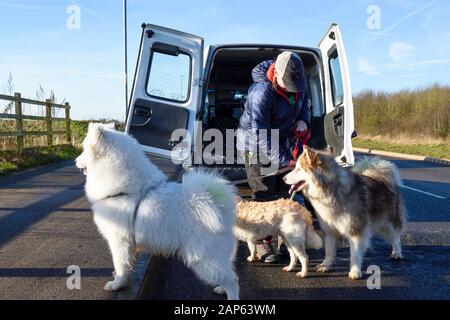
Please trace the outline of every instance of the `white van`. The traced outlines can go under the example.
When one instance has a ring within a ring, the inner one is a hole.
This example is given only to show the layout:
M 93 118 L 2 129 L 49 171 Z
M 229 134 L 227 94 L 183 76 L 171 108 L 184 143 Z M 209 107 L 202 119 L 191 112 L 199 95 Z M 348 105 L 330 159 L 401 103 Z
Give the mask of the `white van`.
M 126 132 L 132 135 L 142 144 L 149 155 L 183 161 L 186 168 L 193 164 L 194 147 L 203 146 L 202 135 L 208 129 L 215 128 L 224 133 L 228 129 L 237 129 L 240 116 L 243 112 L 247 91 L 252 83 L 251 70 L 262 61 L 272 59 L 285 50 L 297 52 L 302 58 L 309 82 L 311 114 L 312 136 L 308 144 L 317 149 L 329 149 L 335 156 L 338 161 L 351 166 L 354 161 L 351 139 L 355 134 L 351 85 L 346 55 L 341 33 L 337 24 L 332 24 L 328 31 L 320 41 L 317 48 L 287 45 L 253 44 L 240 44 L 212 45 L 204 52 L 204 41 L 201 37 L 155 25 L 143 24 L 142 36 L 126 124 Z M 181 137 L 173 134 L 175 129 L 186 129 L 187 133 Z M 216 163 L 221 166 L 227 163 Z M 177 152 L 172 151 L 177 146 Z

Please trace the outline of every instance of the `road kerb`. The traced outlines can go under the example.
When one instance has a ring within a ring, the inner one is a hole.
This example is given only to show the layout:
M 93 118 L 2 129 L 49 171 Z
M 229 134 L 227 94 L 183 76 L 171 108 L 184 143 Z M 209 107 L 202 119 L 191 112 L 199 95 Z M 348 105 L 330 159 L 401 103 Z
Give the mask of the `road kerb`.
M 165 258 L 158 256 L 151 256 L 144 275 L 143 276 L 141 284 L 138 292 L 135 298 L 137 300 L 152 300 L 155 295 L 156 283 L 160 273 L 164 266 L 167 261 Z
M 131 277 L 129 286 L 123 290 L 117 292 L 115 296 L 115 300 L 135 300 L 139 298 L 141 288 L 144 282 L 146 275 L 148 269 L 152 259 L 150 255 L 146 254 L 139 255 L 137 260 Z
M 370 154 L 382 156 L 398 158 L 410 160 L 422 161 L 439 164 L 446 165 L 450 165 L 450 160 L 448 159 L 442 159 L 424 156 L 406 154 L 387 151 L 363 148 L 358 148 L 354 147 L 353 150 L 357 152 L 365 153 Z

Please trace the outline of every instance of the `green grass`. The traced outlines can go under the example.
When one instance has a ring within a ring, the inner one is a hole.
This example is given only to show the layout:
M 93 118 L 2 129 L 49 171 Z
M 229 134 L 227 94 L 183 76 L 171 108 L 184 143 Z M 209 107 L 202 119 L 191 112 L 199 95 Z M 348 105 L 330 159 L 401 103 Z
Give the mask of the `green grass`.
M 81 146 L 84 139 L 87 133 L 89 121 L 71 121 L 71 129 L 73 144 L 76 146 Z
M 79 148 L 68 145 L 59 145 L 59 146 L 32 148 L 25 149 L 21 155 L 11 151 L 0 151 L 0 175 L 5 175 L 18 170 L 29 168 L 64 160 L 73 160 L 81 153 L 81 149 Z
M 356 138 L 352 140 L 353 146 L 363 148 L 379 150 L 395 152 L 407 154 L 427 156 L 430 157 L 439 158 L 450 159 L 450 145 L 446 143 L 428 144 L 416 144 L 394 143 L 386 141 L 378 140 Z

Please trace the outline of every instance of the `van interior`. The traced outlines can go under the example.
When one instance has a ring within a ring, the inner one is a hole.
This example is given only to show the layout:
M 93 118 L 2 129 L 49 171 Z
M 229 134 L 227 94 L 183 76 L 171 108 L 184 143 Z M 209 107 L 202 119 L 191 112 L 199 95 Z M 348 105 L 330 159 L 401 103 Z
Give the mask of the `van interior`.
M 214 128 L 220 130 L 225 138 L 226 129 L 237 129 L 240 117 L 243 112 L 248 90 L 253 82 L 251 74 L 253 68 L 262 61 L 273 59 L 280 53 L 287 49 L 278 48 L 224 48 L 216 50 L 212 61 L 207 86 L 207 91 L 202 113 L 203 130 Z M 322 149 L 326 147 L 324 135 L 324 118 L 325 110 L 320 80 L 320 70 L 317 55 L 312 51 L 288 49 L 298 53 L 302 59 L 308 79 L 311 101 L 310 105 L 312 118 L 312 136 L 308 144 L 317 149 Z

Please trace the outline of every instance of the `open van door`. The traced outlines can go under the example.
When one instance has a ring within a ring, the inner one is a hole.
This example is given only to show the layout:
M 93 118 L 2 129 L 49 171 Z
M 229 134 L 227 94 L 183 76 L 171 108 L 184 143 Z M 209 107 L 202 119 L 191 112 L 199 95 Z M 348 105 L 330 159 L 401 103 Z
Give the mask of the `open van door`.
M 341 32 L 337 24 L 332 24 L 330 28 L 319 43 L 319 47 L 321 52 L 324 71 L 325 95 L 325 99 L 326 113 L 324 123 L 325 138 L 328 145 L 332 150 L 338 162 L 342 162 L 351 165 L 354 163 L 354 157 L 351 140 L 354 133 L 354 120 L 352 96 L 351 84 L 348 65 Z
M 143 26 L 142 39 L 127 119 L 126 126 L 126 132 L 136 138 L 148 154 L 181 162 L 191 156 L 191 147 L 194 136 L 196 114 L 200 104 L 203 69 L 203 39 L 197 36 L 159 26 L 147 24 Z

